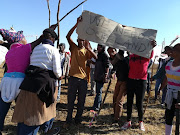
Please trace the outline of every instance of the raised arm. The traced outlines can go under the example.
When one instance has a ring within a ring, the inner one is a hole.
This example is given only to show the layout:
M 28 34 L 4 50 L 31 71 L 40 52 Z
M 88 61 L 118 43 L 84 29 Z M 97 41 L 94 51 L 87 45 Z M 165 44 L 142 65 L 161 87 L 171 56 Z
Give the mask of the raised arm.
M 78 17 L 80 18 L 77 18 L 77 22 L 76 23 L 70 30 L 66 36 L 67 39 L 70 46 L 70 49 L 72 45 L 76 45 L 71 38 L 71 36 L 74 31 L 77 27 L 79 22 L 82 21 L 82 17 Z
M 38 45 L 42 42 L 43 38 L 43 35 L 41 35 L 38 39 L 31 43 L 31 46 L 32 50 Z

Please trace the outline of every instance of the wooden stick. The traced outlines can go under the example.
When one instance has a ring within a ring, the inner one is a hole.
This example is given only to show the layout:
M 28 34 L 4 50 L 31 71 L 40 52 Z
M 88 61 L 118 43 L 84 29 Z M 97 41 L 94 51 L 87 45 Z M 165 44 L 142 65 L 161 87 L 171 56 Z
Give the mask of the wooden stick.
M 169 46 L 171 46 L 179 37 L 178 35 L 170 44 Z
M 61 18 L 58 22 L 62 21 L 64 18 L 74 10 L 88 0 L 85 0 L 82 2 L 74 8 L 67 13 L 66 15 Z
M 60 36 L 60 31 L 59 20 L 59 16 L 60 6 L 61 0 L 59 0 L 58 7 L 57 16 L 57 20 L 58 30 L 57 34 L 58 33 L 57 48 L 58 48 Z
M 179 135 L 179 124 L 180 120 L 179 122 L 180 116 L 179 117 L 180 109 L 176 109 L 176 124 L 175 135 Z M 180 91 L 178 91 L 178 96 L 177 103 L 180 103 Z
M 49 28 L 50 26 L 50 16 L 51 10 L 50 12 L 49 0 L 47 0 L 47 2 L 49 13 Z

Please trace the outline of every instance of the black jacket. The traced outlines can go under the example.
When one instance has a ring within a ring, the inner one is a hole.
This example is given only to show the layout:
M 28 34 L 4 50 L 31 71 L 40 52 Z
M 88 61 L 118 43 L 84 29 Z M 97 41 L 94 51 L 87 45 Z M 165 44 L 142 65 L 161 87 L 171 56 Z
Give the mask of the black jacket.
M 49 107 L 55 101 L 54 97 L 55 89 L 56 86 L 55 85 L 56 77 L 52 71 L 46 69 L 42 69 L 42 68 L 30 65 L 26 71 L 25 74 L 26 74 L 25 78 L 20 86 L 20 89 L 31 92 L 36 93 L 38 97 L 41 101 L 46 103 L 46 107 Z
M 114 69 L 116 72 L 116 76 L 119 82 L 120 81 L 127 81 L 128 78 L 129 68 L 128 64 L 125 58 L 121 60 L 118 60 L 116 64 L 114 65 Z
M 98 57 L 96 61 L 95 66 L 94 78 L 96 82 L 103 82 L 104 80 L 106 69 L 109 68 L 110 62 L 108 57 L 106 53 L 104 52 L 98 53 L 98 54 L 97 58 Z

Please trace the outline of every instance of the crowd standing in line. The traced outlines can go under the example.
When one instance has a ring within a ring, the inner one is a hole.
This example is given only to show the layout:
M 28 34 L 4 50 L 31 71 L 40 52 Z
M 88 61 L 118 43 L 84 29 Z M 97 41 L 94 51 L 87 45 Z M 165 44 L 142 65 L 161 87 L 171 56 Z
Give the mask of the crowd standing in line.
M 172 124 L 175 108 L 180 108 L 177 102 L 177 93 L 180 87 L 180 73 L 180 44 L 177 44 L 173 47 L 165 47 L 165 52 L 169 57 L 162 63 L 159 62 L 159 67 L 157 73 L 150 79 L 150 68 L 152 64 L 153 50 L 150 58 L 146 58 L 133 54 L 131 54 L 124 58 L 124 51 L 119 49 L 118 54 L 115 48 L 109 47 L 107 51 L 110 57 L 106 54 L 104 45 L 98 44 L 97 47 L 97 53 L 91 49 L 90 42 L 84 39 L 77 38 L 77 46 L 71 38 L 71 36 L 77 27 L 78 23 L 82 21 L 82 17 L 79 17 L 75 25 L 71 28 L 66 37 L 70 47 L 71 56 L 65 52 L 65 43 L 58 44 L 58 49 L 54 48 L 54 43 L 57 39 L 57 35 L 54 31 L 57 25 L 53 25 L 49 28 L 44 30 L 42 36 L 34 42 L 27 44 L 22 32 L 11 32 L 4 29 L 0 29 L 0 34 L 6 42 L 1 41 L 0 44 L 7 47 L 9 50 L 6 56 L 7 71 L 1 81 L 0 88 L 0 110 L 4 110 L 0 112 L 0 135 L 2 134 L 5 118 L 13 100 L 16 100 L 16 104 L 13 116 L 11 121 L 18 123 L 17 130 L 17 135 L 36 135 L 40 128 L 45 133 L 56 134 L 61 130 L 58 128 L 52 128 L 54 119 L 56 116 L 56 101 L 60 102 L 61 84 L 61 80 L 69 75 L 68 85 L 67 102 L 68 100 L 66 121 L 62 128 L 69 128 L 73 121 L 72 115 L 74 107 L 74 103 L 77 95 L 78 96 L 77 111 L 75 118 L 74 117 L 75 124 L 81 124 L 84 107 L 87 91 L 87 87 L 89 72 L 86 67 L 90 64 L 91 96 L 95 95 L 94 103 L 92 107 L 94 111 L 98 111 L 102 101 L 102 92 L 103 86 L 113 75 L 115 73 L 117 80 L 113 96 L 114 122 L 119 122 L 122 114 L 124 102 L 127 94 L 127 120 L 120 129 L 125 130 L 132 126 L 131 118 L 134 95 L 136 95 L 136 106 L 138 111 L 139 129 L 145 131 L 143 120 L 143 103 L 145 91 L 150 91 L 150 81 L 156 80 L 155 93 L 155 100 L 157 99 L 158 91 L 162 89 L 163 90 L 162 99 L 162 105 L 165 101 L 166 109 L 165 114 L 166 126 L 165 134 L 168 135 L 172 135 Z M 156 41 L 151 41 L 152 48 L 156 46 Z

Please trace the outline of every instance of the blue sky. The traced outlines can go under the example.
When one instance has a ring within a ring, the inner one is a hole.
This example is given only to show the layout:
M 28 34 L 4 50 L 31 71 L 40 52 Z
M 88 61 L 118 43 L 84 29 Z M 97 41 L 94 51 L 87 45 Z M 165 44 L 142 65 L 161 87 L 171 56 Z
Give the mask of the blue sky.
M 154 29 L 158 30 L 156 40 L 158 45 L 161 45 L 165 37 L 166 46 L 178 35 L 180 35 L 180 0 L 125 0 L 89 0 L 74 11 L 65 18 L 60 24 L 60 42 L 66 43 L 66 50 L 68 50 L 68 44 L 65 37 L 68 32 L 76 22 L 77 17 L 81 15 L 82 9 L 90 11 L 104 16 L 114 21 L 124 25 L 142 28 Z M 25 35 L 41 35 L 43 30 L 48 27 L 48 17 L 49 19 L 47 4 L 47 0 L 0 0 L 0 28 L 9 29 L 12 25 L 16 31 L 23 30 Z M 63 16 L 83 0 L 61 0 L 60 14 L 59 19 Z M 51 24 L 56 23 L 56 16 L 57 12 L 58 0 L 49 0 L 50 4 L 51 14 Z M 27 42 L 32 42 L 36 37 L 27 37 Z M 77 37 L 77 36 L 75 32 L 72 37 L 75 42 Z M 93 48 L 96 47 L 96 44 L 92 43 Z M 175 43 L 180 42 L 179 38 Z M 155 48 L 160 48 L 159 46 Z

